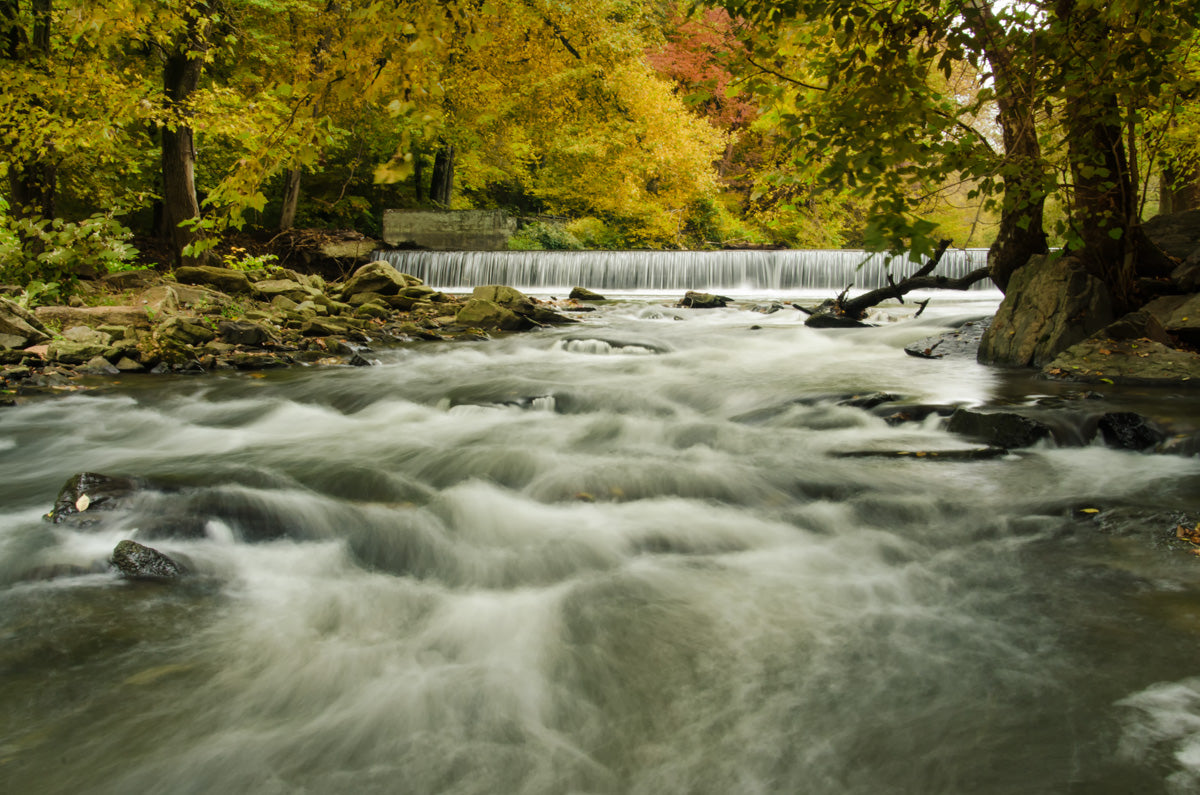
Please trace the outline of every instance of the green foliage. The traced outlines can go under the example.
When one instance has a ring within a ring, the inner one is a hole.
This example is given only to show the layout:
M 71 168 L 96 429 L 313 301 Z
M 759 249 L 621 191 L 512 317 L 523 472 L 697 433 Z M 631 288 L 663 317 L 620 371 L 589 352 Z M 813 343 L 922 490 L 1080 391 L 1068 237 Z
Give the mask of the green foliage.
M 523 226 L 509 241 L 509 250 L 578 250 L 586 248 L 579 239 L 561 224 L 539 221 L 534 221 Z
M 271 254 L 250 255 L 243 247 L 234 246 L 222 256 L 221 262 L 224 267 L 236 270 L 247 271 L 264 270 L 272 266 L 278 259 L 277 255 Z
M 44 292 L 51 283 L 67 288 L 83 275 L 96 275 L 129 269 L 138 252 L 128 241 L 132 233 L 109 214 L 95 214 L 80 222 L 69 222 L 62 219 L 16 218 L 7 215 L 7 205 L 0 198 L 0 280 L 21 285 L 40 283 Z

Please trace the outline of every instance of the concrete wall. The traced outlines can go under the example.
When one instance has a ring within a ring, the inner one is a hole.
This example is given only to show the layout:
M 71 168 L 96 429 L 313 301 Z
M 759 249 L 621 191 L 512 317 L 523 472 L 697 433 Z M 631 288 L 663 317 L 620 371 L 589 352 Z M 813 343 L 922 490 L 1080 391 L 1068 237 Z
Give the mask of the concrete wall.
M 516 220 L 501 211 L 475 210 L 452 211 L 386 210 L 383 216 L 383 238 L 390 246 L 408 245 L 434 250 L 502 250 L 507 248 L 508 237 L 516 231 Z

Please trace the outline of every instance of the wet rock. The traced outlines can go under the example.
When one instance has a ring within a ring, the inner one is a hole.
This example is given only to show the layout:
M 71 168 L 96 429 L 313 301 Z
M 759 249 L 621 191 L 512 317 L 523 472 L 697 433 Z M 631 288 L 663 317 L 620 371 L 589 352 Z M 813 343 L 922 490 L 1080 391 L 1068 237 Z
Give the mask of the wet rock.
M 87 512 L 111 510 L 117 507 L 138 490 L 138 483 L 130 478 L 110 476 L 98 473 L 83 472 L 73 476 L 63 485 L 47 518 L 57 524 Z
M 834 452 L 832 457 L 843 458 L 863 458 L 867 457 L 906 458 L 915 460 L 944 461 L 987 460 L 1003 456 L 1010 452 L 1007 448 L 996 446 L 958 450 L 937 450 L 919 451 L 897 450 L 866 450 Z
M 145 370 L 145 365 L 127 356 L 121 356 L 114 365 L 119 372 L 126 373 L 141 372 Z
M 375 364 L 361 355 L 361 354 L 356 353 L 351 356 L 347 363 L 351 366 L 360 367 L 369 367 Z
M 978 439 L 990 446 L 1008 449 L 1027 447 L 1051 436 L 1051 428 L 1044 423 L 1022 414 L 1004 411 L 987 411 L 959 408 L 951 416 L 947 423 L 947 431 Z
M 1159 444 L 1167 438 L 1165 432 L 1153 422 L 1145 417 L 1134 412 L 1109 412 L 1099 418 L 1098 427 L 1106 444 L 1111 447 L 1141 451 Z
M 229 364 L 239 370 L 255 370 L 273 369 L 288 366 L 289 360 L 267 353 L 245 353 L 235 354 L 228 359 Z
M 130 579 L 158 581 L 178 579 L 185 573 L 184 568 L 170 557 L 155 549 L 130 540 L 123 540 L 117 544 L 112 553 L 112 563 L 124 578 Z
M 723 296 L 693 291 L 687 291 L 684 296 L 676 305 L 676 307 L 701 309 L 724 308 L 732 299 Z
M 103 356 L 95 356 L 79 367 L 77 371 L 82 374 L 95 375 L 116 375 L 122 372 Z
M 206 286 L 227 294 L 250 294 L 254 289 L 247 275 L 244 271 L 221 267 L 209 266 L 185 266 L 175 269 L 174 274 L 179 283 Z
M 1157 447 L 1159 453 L 1189 457 L 1200 455 L 1200 432 L 1187 433 L 1175 435 L 1165 440 Z
M 495 329 L 511 331 L 526 329 L 532 325 L 529 320 L 520 316 L 512 310 L 494 301 L 472 298 L 467 301 L 456 315 L 456 321 L 459 325 L 484 329 Z
M 905 346 L 905 353 L 919 358 L 940 359 L 946 358 L 957 359 L 976 359 L 982 337 L 991 323 L 991 318 L 969 321 L 958 328 L 947 333 L 923 339 Z
M 606 300 L 603 296 L 586 288 L 575 286 L 571 291 L 568 299 L 580 301 L 601 301 Z
M 785 308 L 783 304 L 775 302 L 776 303 L 764 304 L 759 304 L 752 307 L 750 310 L 761 314 L 773 314 L 782 310 Z
M 872 409 L 886 403 L 891 403 L 901 399 L 901 396 L 895 394 L 883 392 L 874 392 L 872 393 L 849 395 L 841 398 L 836 401 L 837 405 L 866 409 Z
M 418 279 L 401 273 L 386 261 L 376 260 L 358 268 L 341 288 L 341 300 L 346 300 L 355 295 L 365 292 L 372 292 L 384 295 L 395 295 L 411 284 L 419 283 Z
M 991 325 L 982 336 L 978 357 L 979 362 L 1010 366 L 1042 366 L 1053 360 L 1058 354 L 1085 339 L 1114 320 L 1106 288 L 1101 281 L 1088 273 L 1080 261 L 1068 256 L 1054 257 L 1038 256 L 1016 271 Z
M 909 422 L 920 422 L 935 414 L 942 417 L 950 417 L 959 407 L 941 404 L 915 404 L 896 406 L 884 404 L 872 412 L 891 425 L 898 425 Z

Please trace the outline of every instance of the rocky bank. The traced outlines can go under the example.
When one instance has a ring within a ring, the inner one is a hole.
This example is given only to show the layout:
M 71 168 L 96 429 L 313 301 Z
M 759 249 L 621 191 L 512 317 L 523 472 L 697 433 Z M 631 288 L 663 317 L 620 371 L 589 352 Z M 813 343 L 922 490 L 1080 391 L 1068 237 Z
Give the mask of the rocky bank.
M 295 365 L 369 365 L 370 346 L 414 341 L 482 338 L 495 331 L 517 331 L 576 321 L 561 312 L 580 309 L 573 300 L 553 306 L 504 286 L 480 286 L 467 298 L 444 294 L 380 260 L 363 265 L 342 281 L 328 282 L 321 276 L 279 267 L 248 271 L 209 266 L 180 268 L 167 277 L 150 270 L 110 274 L 80 287 L 87 298 L 71 306 L 43 306 L 30 311 L 0 296 L 0 399 L 10 403 L 37 392 L 79 389 L 79 375 L 257 370 Z

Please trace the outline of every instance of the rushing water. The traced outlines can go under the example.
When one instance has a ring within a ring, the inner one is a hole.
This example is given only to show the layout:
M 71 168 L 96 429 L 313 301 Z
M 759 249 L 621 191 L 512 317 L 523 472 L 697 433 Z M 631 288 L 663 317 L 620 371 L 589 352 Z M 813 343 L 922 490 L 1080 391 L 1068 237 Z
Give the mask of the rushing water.
M 995 307 L 992 300 L 932 305 L 925 316 L 869 330 L 807 330 L 794 311 L 675 310 L 652 300 L 617 300 L 575 326 L 480 342 L 375 351 L 379 366 L 195 377 L 125 378 L 100 390 L 0 409 L 0 791 L 15 793 L 922 793 L 1185 793 L 1200 789 L 1200 560 L 1156 547 L 1147 534 L 1105 535 L 1080 507 L 1139 513 L 1199 510 L 1200 461 L 1104 449 L 1041 447 L 996 460 L 968 462 L 835 457 L 836 451 L 968 447 L 930 422 L 891 427 L 868 412 L 835 404 L 842 394 L 885 389 L 918 401 L 974 403 L 1019 393 L 1029 385 L 975 364 L 905 357 L 902 345 Z M 134 476 L 151 484 L 129 505 L 84 528 L 42 522 L 63 480 L 79 470 Z M 128 536 L 189 561 L 197 573 L 175 585 L 121 581 L 107 573 L 28 580 L 34 568 L 101 561 Z M 1192 410 L 1187 398 L 1112 392 L 1109 399 L 1177 413 Z
M 460 289 L 482 284 L 502 284 L 528 289 L 566 292 L 576 285 L 595 290 L 648 291 L 689 289 L 756 292 L 785 290 L 840 289 L 853 284 L 859 291 L 886 286 L 889 271 L 897 280 L 918 268 L 903 258 L 856 250 L 770 250 L 760 251 L 389 251 L 376 253 L 398 268 L 442 289 Z M 987 249 L 948 249 L 937 267 L 936 274 L 958 279 L 986 265 Z

